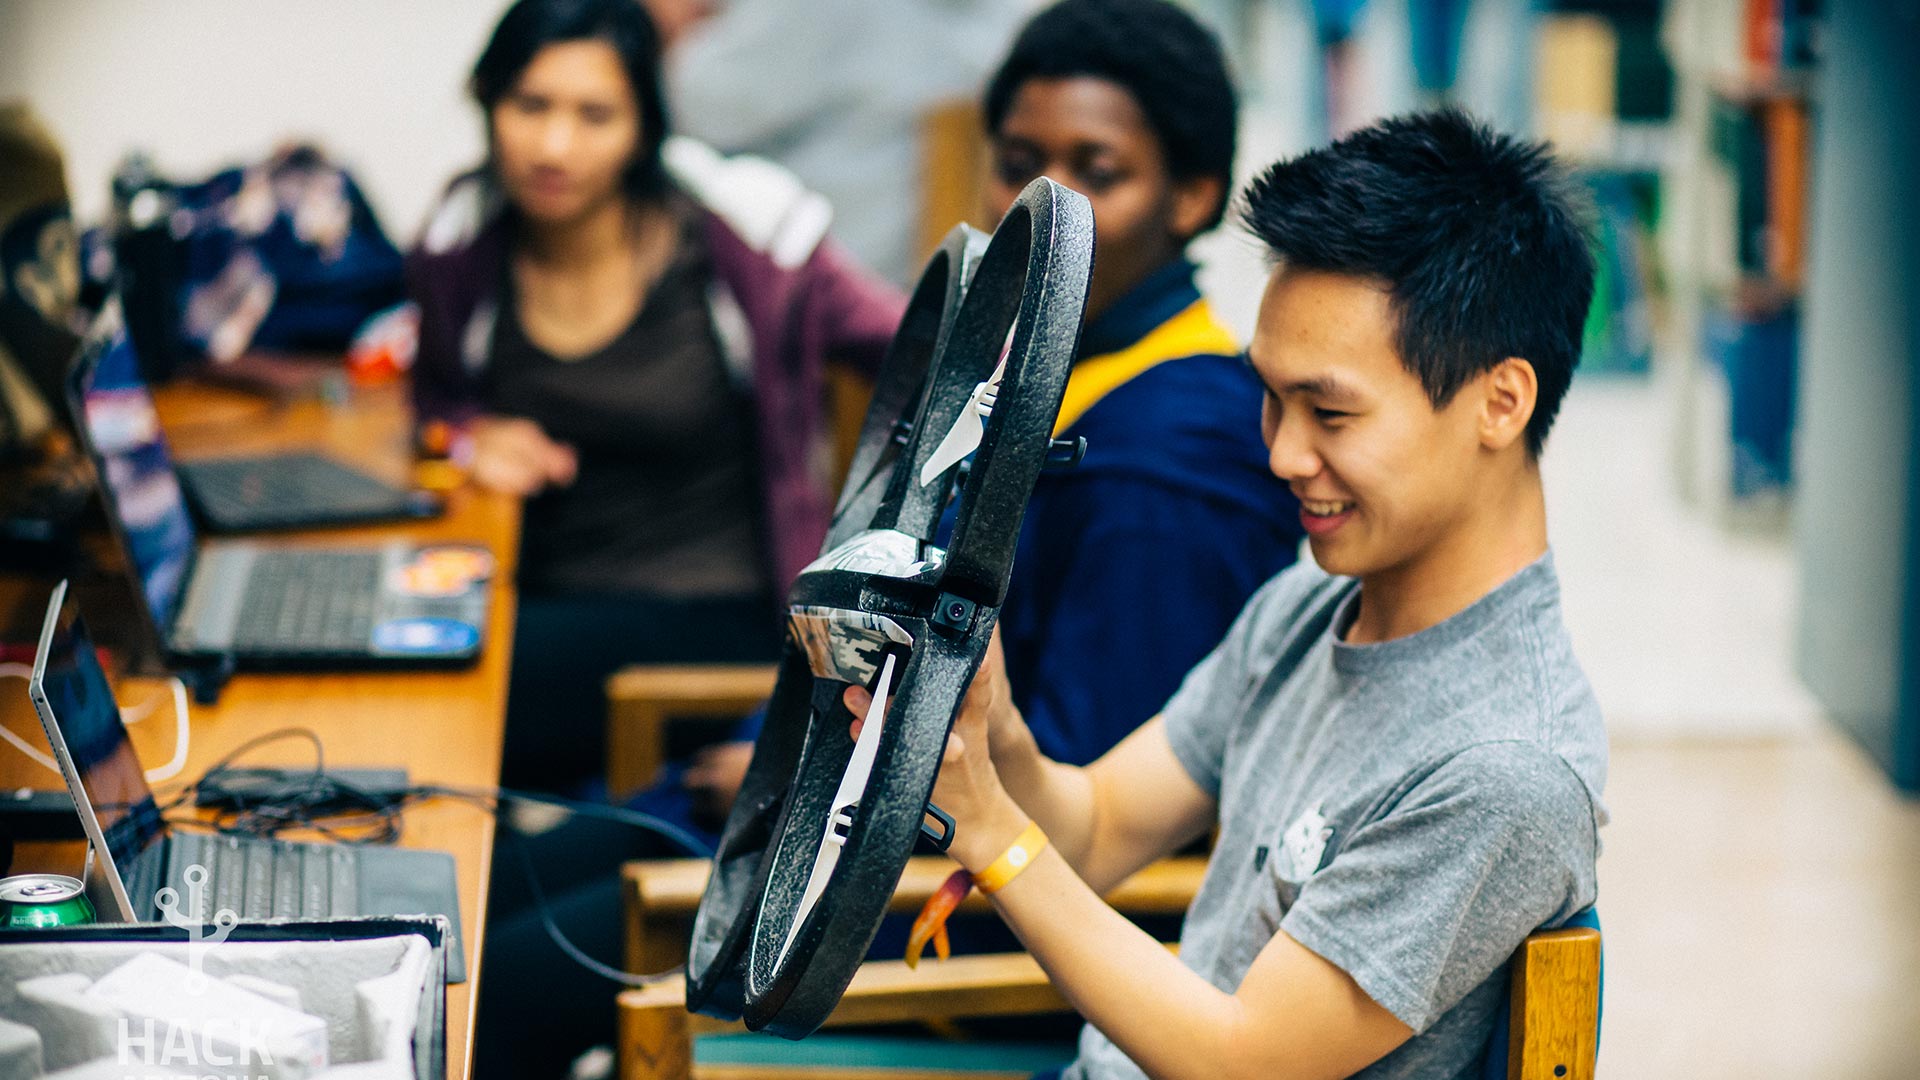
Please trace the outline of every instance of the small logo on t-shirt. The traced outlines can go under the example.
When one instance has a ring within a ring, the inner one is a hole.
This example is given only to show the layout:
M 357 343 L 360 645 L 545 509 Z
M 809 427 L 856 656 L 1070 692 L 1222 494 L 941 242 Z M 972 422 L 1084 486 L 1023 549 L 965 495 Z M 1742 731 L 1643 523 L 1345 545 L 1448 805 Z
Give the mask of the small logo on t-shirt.
M 1290 881 L 1303 881 L 1319 870 L 1327 844 L 1334 832 L 1322 814 L 1320 803 L 1303 812 L 1284 833 L 1277 872 Z

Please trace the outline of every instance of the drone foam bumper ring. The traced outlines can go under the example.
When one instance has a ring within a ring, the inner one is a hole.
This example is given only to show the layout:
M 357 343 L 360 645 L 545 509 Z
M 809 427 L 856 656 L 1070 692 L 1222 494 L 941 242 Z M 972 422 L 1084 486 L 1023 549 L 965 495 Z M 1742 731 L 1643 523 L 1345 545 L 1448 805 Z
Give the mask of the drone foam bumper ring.
M 1078 340 L 1093 257 L 1093 215 L 1084 197 L 1042 178 L 1024 191 L 989 240 L 962 225 L 954 230 L 928 264 L 886 359 L 823 553 L 798 577 L 789 594 L 788 632 L 778 677 L 751 765 L 725 829 L 696 919 L 687 969 L 687 1007 L 797 1040 L 819 1028 L 833 1009 L 865 956 L 919 833 L 950 841 L 954 824 L 928 804 L 951 724 L 985 652 L 1006 590 L 1020 524 L 1037 476 L 1056 450 L 1051 435 Z M 840 695 L 852 683 L 869 687 L 876 701 L 856 741 Z M 958 502 L 950 543 L 943 550 L 931 541 L 955 484 Z

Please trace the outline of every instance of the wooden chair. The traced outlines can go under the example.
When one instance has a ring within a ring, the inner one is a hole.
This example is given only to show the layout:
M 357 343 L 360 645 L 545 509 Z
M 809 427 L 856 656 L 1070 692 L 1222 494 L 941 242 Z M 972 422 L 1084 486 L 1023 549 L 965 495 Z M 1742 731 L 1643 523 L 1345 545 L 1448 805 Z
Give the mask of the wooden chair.
M 1023 953 L 960 956 L 938 963 L 930 954 L 919 971 L 908 969 L 903 961 L 869 961 L 861 969 L 827 1026 L 836 1028 L 914 1022 L 938 1032 L 951 1031 L 948 1021 L 985 1016 L 1028 1016 L 1069 1011 L 1033 958 Z M 662 971 L 684 962 L 692 919 L 711 867 L 707 860 L 648 860 L 629 863 L 622 872 L 628 971 Z M 698 1036 L 745 1031 L 741 1024 L 717 1021 L 685 1011 L 682 981 L 674 978 L 656 986 L 622 993 L 619 998 L 619 1075 L 628 1080 L 687 1080 L 692 1074 L 692 1040 Z M 1141 915 L 1184 915 L 1205 872 L 1205 856 L 1175 856 L 1153 863 L 1119 885 L 1105 897 L 1119 911 Z M 909 1070 L 822 1068 L 759 1064 L 741 1072 L 728 1067 L 700 1070 L 704 1080 L 729 1080 L 734 1076 L 802 1076 L 810 1080 L 887 1080 L 908 1076 L 923 1080 L 940 1072 L 922 1063 Z M 888 909 L 893 914 L 914 914 L 957 866 L 941 855 L 911 857 Z M 985 897 L 973 892 L 960 904 L 959 913 L 984 914 L 993 910 Z M 967 1069 L 969 1080 L 996 1077 L 996 1072 Z M 1006 1075 L 1025 1077 L 1032 1068 Z
M 1513 957 L 1506 1071 L 1507 1080 L 1591 1080 L 1597 1048 L 1601 936 L 1597 928 L 1584 926 L 1533 933 Z M 827 1028 L 939 1019 L 1035 1015 L 1069 1010 L 1034 959 L 1024 953 L 960 956 L 913 972 L 901 961 L 869 961 L 859 970 Z M 618 1058 L 621 1080 L 692 1080 L 695 1038 L 744 1029 L 685 1011 L 682 981 L 670 979 L 658 985 L 619 994 Z M 709 866 L 698 859 L 629 864 L 625 872 L 629 964 L 631 970 L 660 970 L 683 961 L 688 926 Z M 1178 857 L 1155 864 L 1121 885 L 1107 898 L 1119 909 L 1138 912 L 1183 912 L 1204 869 L 1204 858 Z M 824 1065 L 803 1068 L 768 1064 L 701 1067 L 700 1080 L 730 1080 L 737 1076 L 798 1076 L 813 1080 L 924 1080 L 942 1074 L 938 1064 L 921 1060 L 909 1068 Z M 914 858 L 890 906 L 896 911 L 914 911 L 953 867 L 943 858 Z M 1032 1069 L 997 1072 L 967 1069 L 968 1078 L 1025 1077 Z M 971 896 L 962 910 L 987 908 L 984 897 Z
M 712 665 L 631 665 L 616 672 L 607 680 L 606 691 L 609 702 L 607 780 L 609 793 L 616 801 L 645 788 L 653 782 L 665 760 L 669 725 L 687 718 L 719 719 L 743 717 L 768 698 L 778 674 L 774 665 Z
M 1598 1045 L 1601 1003 L 1602 935 L 1597 923 L 1536 932 L 1526 939 L 1513 958 L 1510 977 L 1506 1078 L 1510 1080 L 1592 1080 Z
M 636 860 L 624 866 L 622 888 L 626 933 L 626 962 L 630 971 L 659 971 L 684 962 L 695 910 L 706 885 L 711 863 L 703 859 Z M 1205 856 L 1174 856 L 1154 863 L 1123 882 L 1106 898 L 1119 910 L 1132 915 L 1183 915 L 1193 899 L 1205 870 Z M 945 856 L 917 856 L 910 858 L 888 909 L 891 914 L 916 914 L 925 901 L 958 866 Z M 959 913 L 983 914 L 992 912 L 991 902 L 975 891 L 962 902 Z
M 987 152 L 986 133 L 979 103 L 971 98 L 957 98 L 934 104 L 922 114 L 920 125 L 920 207 L 917 245 L 922 256 L 930 255 L 956 223 L 965 222 L 989 231 L 996 222 L 985 219 Z

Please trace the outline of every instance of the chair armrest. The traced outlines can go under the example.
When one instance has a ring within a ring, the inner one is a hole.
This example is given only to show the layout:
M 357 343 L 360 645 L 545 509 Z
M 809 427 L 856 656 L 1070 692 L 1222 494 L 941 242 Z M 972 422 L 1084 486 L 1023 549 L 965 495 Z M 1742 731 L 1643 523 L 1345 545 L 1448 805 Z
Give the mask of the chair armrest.
M 712 864 L 699 858 L 630 861 L 623 868 L 622 895 L 626 913 L 628 970 L 660 971 L 684 961 L 690 921 L 704 890 Z M 1122 882 L 1105 897 L 1115 909 L 1131 914 L 1180 914 L 1186 911 L 1204 875 L 1206 859 L 1199 856 L 1173 856 L 1153 863 Z M 959 865 L 944 856 L 912 856 L 888 907 L 892 913 L 915 913 Z M 958 910 L 986 914 L 992 903 L 976 891 L 970 894 Z
M 1528 937 L 1514 956 L 1511 969 L 1511 1031 L 1507 1074 L 1510 1080 L 1592 1080 L 1597 1053 L 1601 932 L 1583 927 L 1536 932 Z
M 704 891 L 712 863 L 703 859 L 661 859 L 629 861 L 623 868 L 626 892 L 648 915 L 691 916 Z M 1118 910 L 1140 914 L 1178 914 L 1186 911 L 1203 878 L 1207 860 L 1200 856 L 1170 856 L 1140 870 L 1109 892 L 1105 899 Z M 915 856 L 910 858 L 888 908 L 894 912 L 916 912 L 959 865 L 944 856 Z M 961 910 L 984 911 L 991 909 L 990 901 L 975 891 L 964 903 Z
M 869 961 L 861 966 L 826 1025 L 830 1027 L 870 1025 L 947 1018 L 1032 1015 L 1069 1011 L 1068 1005 L 1030 954 L 1013 953 L 960 956 L 910 969 L 901 961 Z M 691 1070 L 691 1040 L 696 1034 L 740 1030 L 742 1026 L 687 1013 L 684 1003 L 684 979 L 672 978 L 647 988 L 624 991 L 617 998 L 619 1053 L 624 1080 L 686 1080 Z M 1177 953 L 1178 945 L 1166 946 Z
M 605 688 L 609 703 L 607 780 L 610 794 L 617 800 L 644 788 L 653 782 L 665 757 L 665 727 L 673 718 L 745 716 L 770 695 L 778 672 L 774 665 L 646 665 L 623 668 L 608 678 Z
M 830 1027 L 892 1023 L 938 1017 L 958 1018 L 993 1015 L 1031 1015 L 1064 1011 L 1068 1007 L 1036 962 L 1025 953 L 964 956 L 910 970 L 902 961 L 871 961 L 861 966 L 826 1025 Z M 741 1025 L 687 1013 L 684 1002 L 685 981 L 674 977 L 650 987 L 620 992 L 617 1000 L 619 1055 L 624 1080 L 687 1080 L 691 1073 L 693 1036 L 742 1029 Z
M 882 1024 L 939 1016 L 955 1018 L 990 1015 L 1026 1015 L 1060 1011 L 1068 1007 L 1033 958 L 1025 952 L 961 956 L 911 969 L 902 961 L 868 961 L 860 967 L 827 1024 L 831 1027 Z M 617 997 L 624 1032 L 629 1016 L 677 1011 L 685 1015 L 684 980 L 674 977 L 648 987 L 623 991 Z M 692 1033 L 739 1030 L 740 1025 L 695 1015 L 687 1026 Z
M 1068 1006 L 1033 957 L 1025 953 L 960 956 L 910 969 L 903 960 L 869 961 L 861 966 L 826 1025 L 834 1027 L 894 1023 L 934 1016 L 952 1018 L 1041 1014 L 1066 1010 Z

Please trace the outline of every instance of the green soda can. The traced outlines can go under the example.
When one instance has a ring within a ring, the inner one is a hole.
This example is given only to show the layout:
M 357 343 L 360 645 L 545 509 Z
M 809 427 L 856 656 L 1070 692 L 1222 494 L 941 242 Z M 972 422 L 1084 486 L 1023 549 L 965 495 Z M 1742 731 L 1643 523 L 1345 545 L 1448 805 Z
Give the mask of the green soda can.
M 11 929 L 44 929 L 94 923 L 96 911 L 86 896 L 82 882 L 72 877 L 50 874 L 29 874 L 0 879 L 0 927 Z

